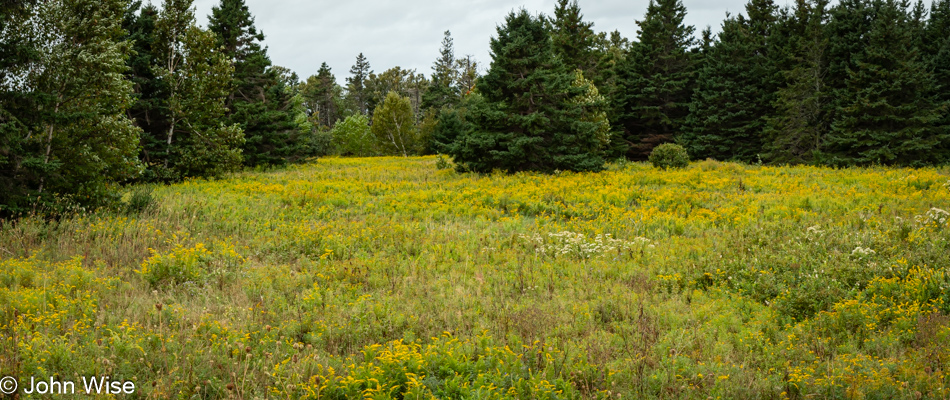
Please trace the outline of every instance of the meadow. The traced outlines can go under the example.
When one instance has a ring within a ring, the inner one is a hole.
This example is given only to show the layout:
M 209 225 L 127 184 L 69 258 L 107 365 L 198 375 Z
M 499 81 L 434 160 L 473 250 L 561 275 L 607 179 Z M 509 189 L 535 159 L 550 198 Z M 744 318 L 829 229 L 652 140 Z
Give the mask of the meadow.
M 436 157 L 414 158 L 328 158 L 271 172 L 245 172 L 217 180 L 192 180 L 176 185 L 128 188 L 118 207 L 52 220 L 29 217 L 0 226 L 0 375 L 71 378 L 100 374 L 135 382 L 137 390 L 128 398 L 489 399 L 739 398 L 950 399 L 950 169 L 777 167 L 701 161 L 679 170 L 659 170 L 643 163 L 614 163 L 600 173 L 466 175 L 438 167 Z

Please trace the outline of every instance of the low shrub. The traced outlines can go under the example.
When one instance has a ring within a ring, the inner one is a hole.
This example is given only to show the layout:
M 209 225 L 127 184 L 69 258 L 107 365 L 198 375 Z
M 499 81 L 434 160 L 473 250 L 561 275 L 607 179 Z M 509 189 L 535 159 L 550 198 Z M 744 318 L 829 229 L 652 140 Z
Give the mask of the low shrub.
M 675 168 L 685 168 L 689 163 L 689 158 L 685 149 L 680 145 L 669 143 L 662 144 L 653 149 L 648 159 L 652 163 L 654 167 L 666 169 Z

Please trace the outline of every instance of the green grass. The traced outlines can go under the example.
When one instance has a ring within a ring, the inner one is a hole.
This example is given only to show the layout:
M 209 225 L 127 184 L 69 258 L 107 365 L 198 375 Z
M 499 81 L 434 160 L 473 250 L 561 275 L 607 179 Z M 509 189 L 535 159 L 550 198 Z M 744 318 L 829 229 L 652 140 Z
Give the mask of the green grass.
M 950 221 L 950 172 L 946 169 L 763 167 L 705 161 L 680 170 L 658 170 L 641 163 L 617 165 L 599 174 L 470 175 L 437 168 L 436 157 L 419 158 L 329 159 L 274 172 L 238 174 L 226 179 L 130 190 L 117 208 L 53 221 L 28 218 L 2 224 L 0 238 L 0 375 L 73 378 L 103 374 L 137 383 L 134 398 L 820 398 L 945 398 L 950 396 Z

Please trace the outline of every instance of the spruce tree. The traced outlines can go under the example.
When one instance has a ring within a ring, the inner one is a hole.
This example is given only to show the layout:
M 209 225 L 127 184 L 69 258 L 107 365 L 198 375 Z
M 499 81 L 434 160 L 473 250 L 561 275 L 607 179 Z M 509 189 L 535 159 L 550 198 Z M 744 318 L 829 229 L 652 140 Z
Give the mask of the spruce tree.
M 841 0 L 829 11 L 829 20 L 825 27 L 825 35 L 828 39 L 827 56 L 828 64 L 824 79 L 831 97 L 825 105 L 823 112 L 826 123 L 830 126 L 831 121 L 835 121 L 837 112 L 845 107 L 844 103 L 850 89 L 847 86 L 849 71 L 857 68 L 854 56 L 864 51 L 873 18 L 873 11 L 870 5 L 872 0 Z
M 788 16 L 781 24 L 786 27 L 784 45 L 786 70 L 781 72 L 782 84 L 776 94 L 774 116 L 769 117 L 766 128 L 765 159 L 774 163 L 806 163 L 813 162 L 829 127 L 824 115 L 830 96 L 824 77 L 828 68 L 827 63 L 828 40 L 825 36 L 824 25 L 827 14 L 827 0 L 798 0 L 793 16 Z
M 141 141 L 141 159 L 147 165 L 161 163 L 167 155 L 165 137 L 169 128 L 167 96 L 168 84 L 157 78 L 154 65 L 156 58 L 162 53 L 156 32 L 156 22 L 159 17 L 159 9 L 150 3 L 139 11 L 142 2 L 138 1 L 131 4 L 126 13 L 123 24 L 128 33 L 128 38 L 133 44 L 134 53 L 129 60 L 129 69 L 126 75 L 133 84 L 136 99 L 127 112 L 129 116 L 142 130 Z
M 433 63 L 431 79 L 430 84 L 423 97 L 422 104 L 422 108 L 428 109 L 429 108 L 441 109 L 447 106 L 455 106 L 459 100 L 459 89 L 456 85 L 458 74 L 454 52 L 453 40 L 450 31 L 445 31 L 443 40 L 441 45 L 439 58 Z
M 937 102 L 945 107 L 941 117 L 935 124 L 935 129 L 942 134 L 950 134 L 950 33 L 950 0 L 937 0 L 932 5 L 929 19 L 924 32 L 924 60 L 934 75 L 936 85 L 933 89 L 936 94 Z M 950 142 L 944 141 L 938 150 L 942 162 L 950 162 Z
M 316 116 L 318 126 L 326 128 L 332 128 L 335 123 L 340 117 L 340 99 L 342 95 L 342 90 L 336 82 L 336 78 L 332 73 L 330 68 L 324 61 L 318 71 L 317 75 L 309 77 L 305 83 L 301 85 L 301 94 L 304 99 L 304 104 L 312 116 Z
M 697 85 L 683 131 L 678 141 L 682 141 L 693 159 L 712 158 L 720 160 L 756 161 L 762 151 L 763 134 L 766 118 L 772 114 L 772 99 L 777 88 L 775 64 L 771 58 L 769 38 L 775 22 L 776 5 L 770 0 L 753 0 L 745 6 L 749 16 L 730 17 L 725 21 L 717 43 L 703 54 L 703 65 L 698 72 Z
M 932 94 L 931 88 L 935 85 L 932 73 L 925 68 L 913 43 L 910 17 L 904 8 L 894 0 L 875 0 L 869 7 L 873 17 L 864 49 L 853 56 L 853 65 L 848 70 L 845 90 L 840 93 L 839 105 L 825 147 L 827 162 L 836 165 L 862 165 L 877 164 L 922 165 L 938 161 L 934 150 L 947 141 L 948 134 L 934 129 L 944 107 Z
M 220 4 L 212 9 L 212 13 L 209 17 L 209 30 L 215 33 L 218 45 L 223 49 L 224 54 L 234 62 L 233 88 L 227 99 L 227 116 L 230 123 L 237 124 L 244 130 L 246 139 L 243 149 L 245 165 L 281 164 L 292 158 L 298 158 L 293 153 L 299 149 L 292 141 L 295 127 L 290 94 L 280 82 L 278 75 L 272 68 L 266 49 L 261 44 L 265 36 L 254 27 L 254 19 L 243 0 L 221 0 Z
M 626 154 L 630 159 L 645 160 L 655 145 L 672 141 L 681 128 L 688 113 L 692 90 L 691 84 L 695 74 L 694 56 L 689 50 L 694 44 L 693 27 L 682 24 L 687 11 L 680 0 L 651 0 L 643 21 L 639 21 L 639 41 L 632 45 L 623 62 L 618 68 L 617 86 L 612 96 L 615 117 L 614 126 L 622 131 L 622 138 L 630 148 Z
M 368 114 L 367 101 L 366 82 L 373 72 L 370 67 L 369 63 L 361 52 L 356 59 L 356 63 L 351 67 L 350 72 L 351 76 L 346 79 L 347 85 L 347 93 L 357 112 L 364 115 Z
M 570 69 L 580 69 L 586 76 L 594 76 L 598 58 L 594 50 L 597 37 L 592 28 L 594 23 L 584 21 L 576 0 L 558 0 L 554 13 L 554 19 L 550 21 L 551 25 L 551 38 L 555 55 L 561 58 L 566 67 Z
M 496 169 L 511 172 L 530 170 L 549 172 L 558 170 L 588 171 L 601 169 L 604 161 L 600 154 L 597 122 L 583 121 L 586 105 L 574 100 L 588 92 L 587 88 L 572 85 L 575 77 L 554 54 L 543 18 L 530 16 L 524 9 L 507 16 L 504 25 L 497 28 L 497 37 L 491 39 L 490 46 L 493 59 L 487 74 L 478 80 L 476 84 L 479 95 L 473 95 L 468 111 L 471 127 L 461 134 L 448 150 L 461 169 L 479 172 L 488 172 Z

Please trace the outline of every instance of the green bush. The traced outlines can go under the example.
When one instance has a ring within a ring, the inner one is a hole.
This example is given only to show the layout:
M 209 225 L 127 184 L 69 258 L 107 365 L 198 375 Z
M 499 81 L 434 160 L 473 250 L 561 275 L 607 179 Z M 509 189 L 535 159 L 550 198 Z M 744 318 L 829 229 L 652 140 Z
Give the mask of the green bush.
M 348 117 L 342 121 L 337 123 L 331 131 L 331 136 L 338 155 L 363 157 L 376 155 L 376 139 L 372 134 L 369 125 L 369 120 L 365 115 L 357 114 Z
M 689 158 L 686 150 L 680 145 L 670 143 L 666 143 L 655 147 L 648 158 L 654 167 L 666 169 L 673 168 L 683 168 L 689 165 Z

